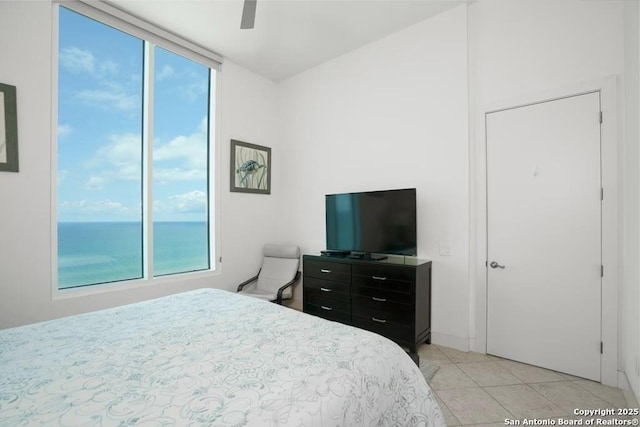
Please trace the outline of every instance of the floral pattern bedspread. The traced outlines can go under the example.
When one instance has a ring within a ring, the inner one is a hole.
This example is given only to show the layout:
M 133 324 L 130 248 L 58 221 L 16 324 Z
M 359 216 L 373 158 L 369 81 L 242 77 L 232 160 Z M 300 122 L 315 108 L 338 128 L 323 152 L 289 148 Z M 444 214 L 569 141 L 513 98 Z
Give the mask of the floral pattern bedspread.
M 395 343 L 375 334 L 312 316 L 284 307 L 221 290 L 202 289 L 126 306 L 0 331 L 0 426 L 44 425 L 49 426 L 200 426 L 445 426 L 443 416 L 433 394 L 415 364 Z

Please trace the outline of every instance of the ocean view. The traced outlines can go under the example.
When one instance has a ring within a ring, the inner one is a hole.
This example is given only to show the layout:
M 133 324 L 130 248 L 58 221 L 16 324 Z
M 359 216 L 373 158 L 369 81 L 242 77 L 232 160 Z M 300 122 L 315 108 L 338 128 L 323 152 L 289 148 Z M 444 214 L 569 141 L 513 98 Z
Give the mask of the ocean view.
M 139 278 L 143 275 L 142 244 L 142 224 L 138 222 L 59 222 L 58 227 L 58 287 L 61 289 L 101 283 Z M 154 227 L 154 276 L 207 269 L 209 268 L 208 232 L 206 222 L 155 222 Z

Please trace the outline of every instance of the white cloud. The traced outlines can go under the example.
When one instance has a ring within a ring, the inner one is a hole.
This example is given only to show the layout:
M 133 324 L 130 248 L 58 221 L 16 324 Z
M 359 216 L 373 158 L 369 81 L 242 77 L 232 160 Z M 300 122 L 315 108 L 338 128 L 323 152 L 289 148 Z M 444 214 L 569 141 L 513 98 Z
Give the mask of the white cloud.
M 208 94 L 208 80 L 204 79 L 200 79 L 179 87 L 185 97 L 192 101 L 196 100 L 200 96 Z
M 105 158 L 112 163 L 119 166 L 134 163 L 139 164 L 141 160 L 142 145 L 141 142 L 140 135 L 131 133 L 127 133 L 123 134 L 114 134 L 109 136 L 110 143 L 108 145 L 101 147 L 98 151 L 98 156 Z
M 113 74 L 117 74 L 119 68 L 118 64 L 110 60 L 105 60 L 100 63 L 100 71 L 103 73 Z
M 58 208 L 62 211 L 72 211 L 76 213 L 86 214 L 90 214 L 92 215 L 97 213 L 117 215 L 126 215 L 140 209 L 138 208 L 131 208 L 119 202 L 110 201 L 108 198 L 103 200 L 93 201 L 82 200 L 80 201 L 64 201 L 58 204 Z
M 101 147 L 98 151 L 93 163 L 106 163 L 116 167 L 116 169 L 102 175 L 103 178 L 117 179 L 122 180 L 141 180 L 141 174 L 142 150 L 140 135 L 127 133 L 125 134 L 114 134 L 109 137 L 110 143 Z
M 66 124 L 59 124 L 57 130 L 57 135 L 59 140 L 64 138 L 71 134 L 73 130 L 73 129 L 70 125 Z
M 141 173 L 142 151 L 140 136 L 135 134 L 127 133 L 123 134 L 115 134 L 109 136 L 109 143 L 99 148 L 93 159 L 83 165 L 87 168 L 100 170 L 101 171 L 89 177 L 88 181 L 84 185 L 85 188 L 91 190 L 101 190 L 110 182 L 119 180 L 130 181 L 141 181 Z
M 158 142 L 154 148 L 154 180 L 159 183 L 163 183 L 179 181 L 203 181 L 207 179 L 207 121 L 205 117 L 192 134 L 185 136 L 179 136 L 164 144 Z M 85 184 L 85 188 L 95 190 L 104 188 L 109 182 L 118 181 L 139 181 L 141 177 L 142 147 L 140 135 L 131 133 L 109 135 L 109 142 L 98 149 L 93 159 L 84 165 L 87 168 L 101 171 L 92 175 Z
M 165 144 L 157 143 L 154 149 L 154 161 L 160 162 L 169 160 L 184 159 L 189 168 L 201 170 L 206 174 L 207 160 L 207 120 L 205 116 L 201 121 L 198 127 L 194 132 L 187 136 L 181 135 L 173 139 Z
M 79 91 L 75 95 L 76 98 L 88 104 L 107 109 L 113 109 L 127 111 L 136 109 L 140 109 L 140 100 L 139 95 L 130 95 L 120 84 L 108 80 L 108 77 L 118 74 L 119 66 L 116 62 L 109 59 L 100 60 L 94 56 L 91 51 L 81 49 L 75 46 L 62 48 L 60 53 L 59 60 L 62 67 L 75 74 L 87 74 L 95 80 L 100 89 L 87 89 Z
M 156 77 L 157 81 L 161 81 L 167 78 L 174 76 L 175 72 L 175 71 L 172 66 L 166 65 L 156 74 Z
M 154 211 L 160 213 L 202 213 L 207 211 L 207 195 L 204 191 L 194 190 L 193 191 L 168 197 L 164 200 L 160 201 L 154 201 Z
M 117 63 L 109 59 L 101 60 L 95 57 L 91 51 L 82 49 L 75 46 L 61 48 L 59 56 L 59 61 L 62 67 L 75 74 L 85 73 L 97 78 L 100 78 L 108 74 L 112 75 L 117 74 L 119 67 Z
M 158 71 L 156 71 L 155 77 L 158 82 L 171 78 L 172 89 L 175 89 L 178 95 L 191 101 L 195 101 L 202 96 L 206 96 L 209 91 L 209 81 L 208 77 L 203 77 L 203 73 L 196 72 L 180 68 L 176 69 L 169 65 L 165 65 Z M 163 84 L 164 87 L 168 87 L 168 84 Z
M 103 108 L 130 111 L 140 107 L 140 100 L 138 96 L 134 95 L 128 95 L 119 89 L 113 90 L 83 90 L 76 94 L 77 98 L 89 104 L 95 105 Z
M 91 190 L 99 190 L 103 189 L 107 180 L 106 177 L 102 176 L 92 176 L 88 179 L 90 180 L 85 184 L 85 188 Z
M 154 168 L 153 174 L 155 179 L 161 182 L 174 181 L 182 181 L 199 180 L 203 180 L 207 178 L 206 169 L 184 169 L 174 168 L 166 169 Z
M 79 73 L 83 72 L 94 73 L 95 69 L 96 59 L 90 51 L 81 49 L 74 46 L 62 48 L 59 55 L 60 64 L 69 71 L 75 73 Z

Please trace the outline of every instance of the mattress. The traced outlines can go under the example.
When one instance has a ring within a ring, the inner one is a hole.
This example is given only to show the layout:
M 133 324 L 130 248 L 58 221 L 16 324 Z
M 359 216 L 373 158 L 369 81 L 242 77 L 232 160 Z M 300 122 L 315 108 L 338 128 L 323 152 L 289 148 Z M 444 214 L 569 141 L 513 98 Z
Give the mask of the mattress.
M 109 426 L 120 425 L 169 426 L 418 426 L 445 426 L 443 416 L 432 392 L 418 369 L 407 354 L 393 342 L 373 333 L 308 315 L 282 306 L 221 290 L 202 289 L 135 304 L 0 331 L 0 425 Z

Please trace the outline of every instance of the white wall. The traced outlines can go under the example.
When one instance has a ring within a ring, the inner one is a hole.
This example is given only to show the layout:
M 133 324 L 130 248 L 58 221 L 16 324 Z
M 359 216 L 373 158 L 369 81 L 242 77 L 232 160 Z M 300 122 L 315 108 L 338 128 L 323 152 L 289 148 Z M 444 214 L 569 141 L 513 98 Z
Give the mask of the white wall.
M 221 74 L 220 149 L 219 191 L 221 255 L 223 259 L 221 275 L 196 274 L 187 278 L 169 278 L 153 284 L 92 295 L 55 300 L 51 299 L 51 224 L 56 222 L 51 207 L 51 97 L 52 43 L 51 4 L 47 1 L 14 2 L 0 1 L 0 82 L 17 86 L 20 173 L 0 173 L 0 328 L 12 326 L 119 305 L 201 287 L 217 287 L 230 289 L 256 272 L 261 258 L 261 246 L 265 241 L 278 240 L 277 230 L 272 226 L 280 212 L 281 174 L 275 172 L 272 177 L 274 190 L 271 196 L 229 193 L 229 140 L 233 138 L 272 147 L 274 158 L 280 155 L 281 145 L 276 133 L 276 84 L 229 62 L 225 63 Z
M 636 105 L 637 108 L 635 116 L 631 116 L 631 120 L 636 120 L 636 130 L 637 134 L 636 142 L 640 147 L 640 71 L 640 43 L 640 6 L 637 6 L 636 19 L 633 24 L 635 29 L 636 40 L 638 40 L 636 52 L 638 56 L 636 74 L 635 73 L 637 87 L 635 92 L 637 96 Z M 629 353 L 633 353 L 635 349 L 636 365 L 636 379 L 632 381 L 633 390 L 636 398 L 636 402 L 640 401 L 640 314 L 635 320 L 635 324 L 629 325 L 632 332 L 635 328 L 635 334 L 638 340 L 635 346 L 629 345 L 630 350 Z M 637 296 L 637 305 L 630 308 L 638 313 L 640 305 L 640 279 L 637 283 L 629 285 L 635 287 Z M 640 257 L 635 260 L 640 266 Z M 630 377 L 631 368 L 626 371 Z M 640 214 L 637 219 L 640 221 Z M 640 194 L 637 195 L 640 199 Z M 638 160 L 640 165 L 640 158 Z
M 482 352 L 486 338 L 486 283 L 484 269 L 486 241 L 484 233 L 486 221 L 484 206 L 484 112 L 497 105 L 508 106 L 513 100 L 538 94 L 549 94 L 576 84 L 614 76 L 620 81 L 624 73 L 624 1 L 540 0 L 524 0 L 516 2 L 508 0 L 481 1 L 469 5 L 471 137 L 472 167 L 471 175 L 476 177 L 472 191 L 472 224 L 476 233 L 472 239 L 471 289 L 472 313 L 472 330 L 477 334 L 471 338 L 475 347 Z M 624 111 L 621 101 L 624 97 L 621 85 L 618 91 L 618 111 Z M 622 212 L 630 206 L 619 197 L 618 211 Z M 619 187 L 628 178 L 620 171 L 618 178 Z M 617 237 L 621 242 L 625 231 L 621 226 Z M 618 150 L 623 146 L 619 139 Z M 637 200 L 636 194 L 631 200 Z
M 625 372 L 630 385 L 636 396 L 640 396 L 640 380 L 636 364 L 640 362 L 640 322 L 639 309 L 640 305 L 639 242 L 640 209 L 638 205 L 640 188 L 639 181 L 640 157 L 640 110 L 639 106 L 640 96 L 640 68 L 639 64 L 640 48 L 640 6 L 638 2 L 625 2 L 624 8 L 625 48 L 624 97 L 625 108 L 624 125 L 624 140 L 621 151 L 622 167 L 621 191 L 623 207 L 622 220 L 622 247 L 620 332 L 622 348 L 621 355 L 621 368 Z
M 281 133 L 285 149 L 280 162 L 288 178 L 284 184 L 286 209 L 282 211 L 284 234 L 299 243 L 307 254 L 325 249 L 325 218 L 324 195 L 331 193 L 417 187 L 418 235 L 418 256 L 433 260 L 433 278 L 432 327 L 433 341 L 468 350 L 468 209 L 467 44 L 465 7 L 459 7 L 375 42 L 292 78 L 280 84 Z M 449 243 L 452 255 L 444 258 L 438 255 L 438 243 Z
M 262 248 L 265 242 L 287 242 L 274 224 L 278 223 L 282 213 L 282 201 L 284 197 L 283 183 L 284 175 L 278 161 L 284 149 L 278 134 L 277 95 L 277 85 L 229 61 L 225 61 L 221 75 L 222 81 L 222 94 L 220 99 L 221 117 L 221 128 L 220 185 L 221 239 L 222 247 L 221 254 L 223 258 L 222 275 L 213 286 L 235 291 L 237 284 L 257 274 L 262 258 Z M 264 146 L 271 147 L 272 153 L 271 195 L 256 194 L 234 193 L 229 191 L 230 160 L 230 138 Z

